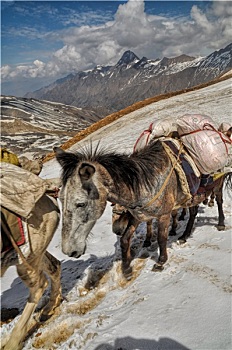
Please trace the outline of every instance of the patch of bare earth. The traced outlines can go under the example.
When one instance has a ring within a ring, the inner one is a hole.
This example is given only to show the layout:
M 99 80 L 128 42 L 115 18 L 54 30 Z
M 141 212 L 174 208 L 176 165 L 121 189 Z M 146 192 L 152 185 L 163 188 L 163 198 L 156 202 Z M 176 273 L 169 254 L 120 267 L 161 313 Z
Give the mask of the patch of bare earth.
M 93 321 L 91 317 L 85 319 L 81 317 L 85 315 L 90 311 L 97 307 L 105 297 L 107 293 L 118 288 L 126 288 L 138 277 L 145 264 L 145 260 L 141 259 L 137 259 L 133 261 L 133 273 L 132 277 L 129 281 L 124 278 L 121 271 L 121 262 L 119 261 L 114 263 L 112 269 L 99 273 L 99 280 L 96 287 L 91 288 L 96 285 L 96 281 L 94 281 L 94 286 L 91 285 L 91 281 L 87 278 L 83 287 L 79 287 L 79 297 L 77 301 L 63 304 L 60 308 L 58 315 L 54 316 L 41 326 L 34 337 L 33 346 L 37 348 L 55 349 L 57 344 L 59 344 L 65 341 L 77 330 L 80 336 L 81 335 L 84 342 L 95 337 L 98 334 L 90 333 L 85 333 L 86 327 Z M 102 323 L 107 316 L 101 314 L 97 316 L 97 322 Z

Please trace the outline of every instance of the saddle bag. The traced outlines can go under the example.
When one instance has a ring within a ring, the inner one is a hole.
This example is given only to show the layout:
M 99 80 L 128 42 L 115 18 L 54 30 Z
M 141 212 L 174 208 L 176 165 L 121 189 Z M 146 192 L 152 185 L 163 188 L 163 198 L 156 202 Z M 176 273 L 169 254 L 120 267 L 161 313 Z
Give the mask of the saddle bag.
M 211 174 L 216 172 L 228 164 L 231 151 L 230 152 L 231 144 L 231 140 L 221 132 L 217 130 L 217 127 L 212 118 L 206 115 L 190 114 L 186 114 L 177 120 L 177 130 L 182 141 L 189 153 L 191 155 L 199 170 L 203 174 Z
M 137 151 L 145 147 L 151 140 L 156 139 L 163 137 L 166 137 L 176 130 L 176 124 L 170 119 L 158 119 L 151 123 L 148 129 L 144 130 L 137 140 L 134 146 L 134 151 Z
M 9 151 L 5 148 L 0 148 L 1 152 L 1 156 L 0 161 L 3 162 L 9 163 L 15 165 L 19 166 L 19 161 L 17 155 Z

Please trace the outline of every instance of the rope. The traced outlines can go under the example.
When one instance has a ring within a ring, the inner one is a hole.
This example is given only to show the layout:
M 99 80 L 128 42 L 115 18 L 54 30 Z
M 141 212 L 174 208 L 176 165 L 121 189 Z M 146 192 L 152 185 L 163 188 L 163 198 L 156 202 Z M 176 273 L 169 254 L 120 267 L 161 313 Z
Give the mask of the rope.
M 26 261 L 26 259 L 20 249 L 17 245 L 15 241 L 7 227 L 3 221 L 2 219 L 1 224 L 1 225 L 8 238 L 11 242 L 12 245 L 16 251 L 19 255 L 22 261 L 27 267 L 29 270 L 34 271 L 34 270 L 30 264 Z
M 143 207 L 145 208 L 149 206 L 155 202 L 155 201 L 161 194 L 164 190 L 167 185 L 168 182 L 175 168 L 175 167 L 179 160 L 179 158 L 183 149 L 183 144 L 181 144 L 175 163 L 173 164 L 170 172 L 164 182 L 157 194 Z

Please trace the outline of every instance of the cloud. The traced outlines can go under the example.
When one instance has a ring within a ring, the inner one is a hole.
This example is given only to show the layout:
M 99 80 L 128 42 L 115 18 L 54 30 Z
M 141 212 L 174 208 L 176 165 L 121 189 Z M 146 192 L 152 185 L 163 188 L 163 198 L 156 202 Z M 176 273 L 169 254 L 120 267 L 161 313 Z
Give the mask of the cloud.
M 20 65 L 15 67 L 7 65 L 2 68 L 2 79 L 9 80 L 19 76 L 29 78 L 46 77 L 50 76 L 56 78 L 70 73 L 92 68 L 98 64 L 107 65 L 113 65 L 118 61 L 125 50 L 130 49 L 140 57 L 145 56 L 149 58 L 161 58 L 165 56 L 172 57 L 184 53 L 191 55 L 205 55 L 228 44 L 231 40 L 231 21 L 232 9 L 227 2 L 215 1 L 203 12 L 196 4 L 192 8 L 189 17 L 176 17 L 152 15 L 145 13 L 144 1 L 129 0 L 127 3 L 119 5 L 113 20 L 109 20 L 110 16 L 106 17 L 105 22 L 97 25 L 80 25 L 80 16 L 72 12 L 69 21 L 74 24 L 78 21 L 79 25 L 55 32 L 43 33 L 40 38 L 44 37 L 48 40 L 62 42 L 63 46 L 52 54 L 48 62 L 42 62 L 39 58 L 29 65 Z M 39 35 L 35 30 L 30 33 L 35 36 Z M 96 13 L 98 21 L 101 13 Z M 67 17 L 63 17 L 63 21 L 68 21 Z M 26 26 L 23 31 L 28 32 Z

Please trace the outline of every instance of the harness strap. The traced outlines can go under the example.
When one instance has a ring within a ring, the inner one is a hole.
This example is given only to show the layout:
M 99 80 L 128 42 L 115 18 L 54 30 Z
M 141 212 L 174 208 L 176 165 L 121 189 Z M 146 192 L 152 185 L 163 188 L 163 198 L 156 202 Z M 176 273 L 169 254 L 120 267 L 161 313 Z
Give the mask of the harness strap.
M 179 160 L 179 158 L 183 149 L 183 144 L 181 144 L 175 163 L 173 164 L 170 172 L 164 182 L 157 194 L 143 207 L 145 208 L 149 206 L 155 202 L 155 201 L 161 194 L 164 190 L 167 185 L 168 181 L 169 181 L 172 174 L 175 168 L 175 167 Z
M 214 173 L 213 176 L 213 181 L 215 181 L 226 174 L 226 172 L 221 172 L 219 173 Z
M 34 270 L 30 264 L 26 261 L 26 259 L 18 246 L 15 241 L 13 237 L 7 227 L 3 221 L 2 219 L 1 224 L 8 238 L 11 242 L 12 245 L 16 251 L 19 255 L 22 261 L 27 267 L 29 270 L 34 271 Z

